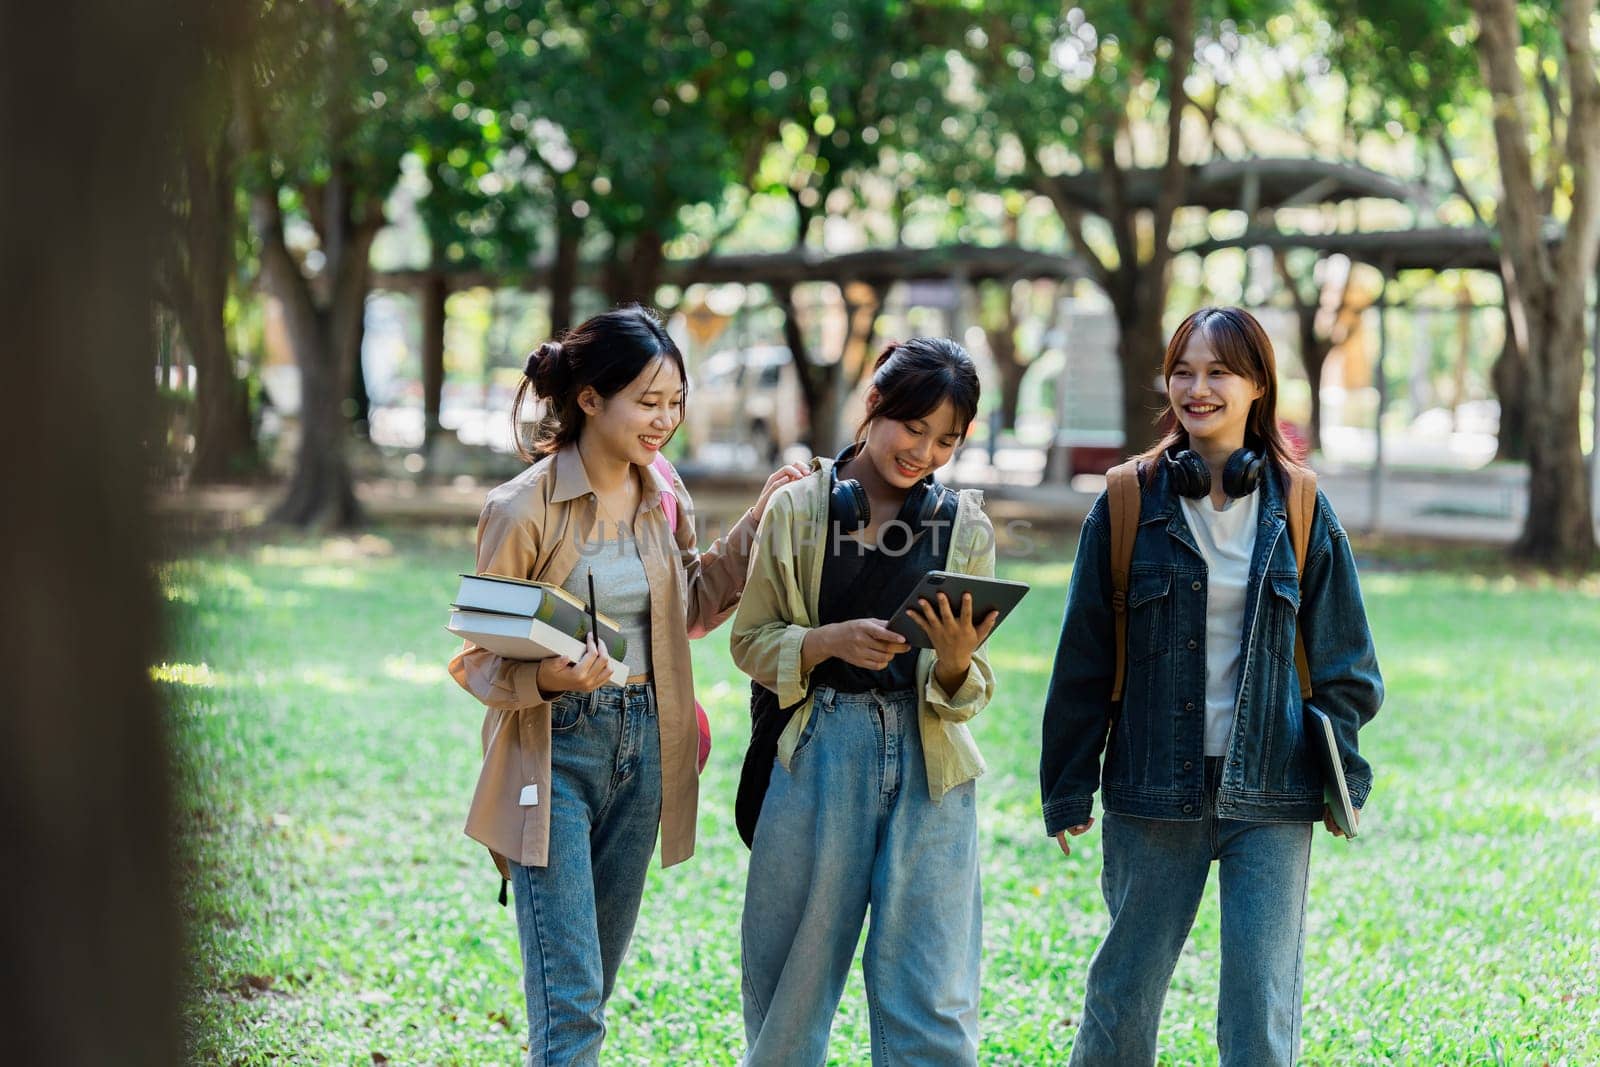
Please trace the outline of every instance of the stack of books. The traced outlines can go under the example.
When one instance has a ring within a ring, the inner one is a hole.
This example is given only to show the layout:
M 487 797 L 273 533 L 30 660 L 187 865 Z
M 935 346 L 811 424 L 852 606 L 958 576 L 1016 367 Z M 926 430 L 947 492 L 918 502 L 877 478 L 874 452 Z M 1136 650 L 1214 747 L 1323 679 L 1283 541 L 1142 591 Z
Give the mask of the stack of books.
M 575 662 L 585 655 L 585 639 L 593 628 L 590 607 L 559 586 L 492 575 L 462 575 L 459 588 L 452 604 L 447 630 L 506 659 L 536 660 L 558 655 Z M 610 661 L 612 683 L 625 685 L 629 671 L 625 663 L 626 641 L 615 621 L 596 611 L 592 615 L 598 626 L 600 642 Z

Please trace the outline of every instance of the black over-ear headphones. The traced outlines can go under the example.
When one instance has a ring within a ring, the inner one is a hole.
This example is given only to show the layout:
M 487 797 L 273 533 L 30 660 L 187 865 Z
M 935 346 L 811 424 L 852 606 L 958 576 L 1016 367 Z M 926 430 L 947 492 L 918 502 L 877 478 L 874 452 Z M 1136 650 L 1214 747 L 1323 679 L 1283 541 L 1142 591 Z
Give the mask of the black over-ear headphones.
M 839 479 L 836 472 L 855 456 L 860 446 L 860 442 L 852 444 L 839 453 L 830 472 L 832 483 L 829 499 L 829 523 L 842 532 L 851 532 L 864 528 L 870 521 L 870 503 L 866 492 L 857 479 Z M 931 521 L 937 516 L 949 490 L 935 480 L 931 473 L 918 481 L 909 491 L 898 516 L 915 530 Z
M 1195 499 L 1202 498 L 1211 492 L 1212 485 L 1210 468 L 1203 458 L 1192 450 L 1185 449 L 1180 451 L 1169 450 L 1162 456 L 1175 489 L 1182 496 Z M 1223 475 L 1223 490 L 1230 498 L 1246 497 L 1258 487 L 1265 464 L 1261 456 L 1247 448 L 1240 448 L 1231 455 L 1225 465 Z

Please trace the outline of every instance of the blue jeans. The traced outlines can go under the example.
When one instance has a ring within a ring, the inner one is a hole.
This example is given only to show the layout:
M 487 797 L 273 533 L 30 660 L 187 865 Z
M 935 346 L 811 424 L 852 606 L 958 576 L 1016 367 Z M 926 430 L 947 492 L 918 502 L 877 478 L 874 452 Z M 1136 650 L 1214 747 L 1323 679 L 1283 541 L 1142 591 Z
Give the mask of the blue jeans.
M 952 1065 L 976 1063 L 981 923 L 974 782 L 964 783 L 934 803 L 929 794 L 913 692 L 845 694 L 819 686 L 809 722 L 787 771 L 775 765 L 754 837 L 742 923 L 743 1003 L 748 1049 L 744 1064 L 824 1064 L 831 1025 L 869 906 L 872 914 L 863 960 L 874 1063 Z
M 1103 819 L 1103 893 L 1111 918 L 1110 930 L 1090 963 L 1083 1019 L 1072 1049 L 1071 1065 L 1154 1065 L 1161 1010 L 1177 960 L 1193 923 L 1214 860 L 1220 867 L 1221 965 L 1216 1034 L 1221 1065 L 1293 1065 L 1299 1054 L 1304 928 L 1312 824 L 1249 822 L 1218 818 L 1215 807 L 1221 760 L 1207 759 L 1207 785 L 1202 816 L 1198 821 L 1153 820 L 1107 813 Z
M 540 868 L 511 863 L 529 1030 L 528 1065 L 597 1064 L 605 1033 L 604 1008 L 633 931 L 658 830 L 661 795 L 659 735 L 653 689 L 648 683 L 561 695 L 552 705 L 552 778 L 548 866 Z

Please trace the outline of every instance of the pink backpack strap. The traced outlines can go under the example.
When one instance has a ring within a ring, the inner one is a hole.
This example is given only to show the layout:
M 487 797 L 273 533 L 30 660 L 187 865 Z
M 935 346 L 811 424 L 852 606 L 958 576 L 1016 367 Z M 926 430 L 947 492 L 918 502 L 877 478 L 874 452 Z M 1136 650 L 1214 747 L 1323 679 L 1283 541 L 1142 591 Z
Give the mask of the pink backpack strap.
M 673 491 L 669 488 L 661 491 L 661 502 L 670 528 L 675 534 L 678 526 L 678 501 Z M 650 465 L 651 469 L 657 471 L 667 482 L 670 487 L 675 480 L 675 471 L 665 456 L 658 453 Z
M 667 481 L 669 488 L 661 490 L 661 502 L 670 528 L 675 534 L 678 526 L 679 512 L 678 501 L 670 486 L 675 482 L 675 472 L 669 461 L 659 453 L 649 466 L 656 471 Z M 697 774 L 703 771 L 712 748 L 711 730 L 707 714 L 700 702 L 696 699 L 695 706 L 697 733 Z

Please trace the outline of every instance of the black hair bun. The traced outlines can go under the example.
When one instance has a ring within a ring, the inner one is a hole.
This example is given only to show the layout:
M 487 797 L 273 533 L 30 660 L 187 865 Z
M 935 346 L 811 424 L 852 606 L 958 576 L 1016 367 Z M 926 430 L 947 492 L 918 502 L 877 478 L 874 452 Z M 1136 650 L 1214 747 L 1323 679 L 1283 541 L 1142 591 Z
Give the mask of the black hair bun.
M 544 396 L 552 396 L 564 370 L 562 358 L 563 346 L 559 341 L 546 341 L 537 347 L 528 357 L 524 370 L 525 376 L 531 381 L 536 392 Z

